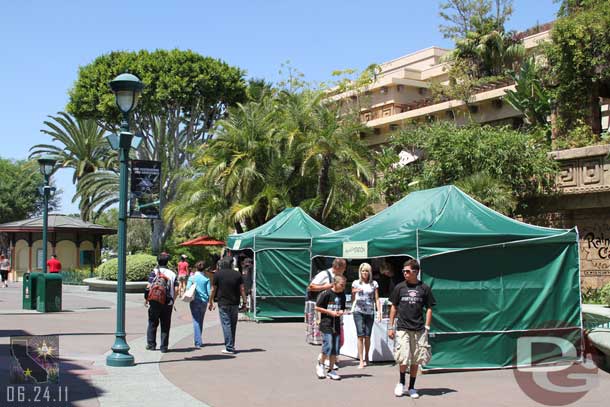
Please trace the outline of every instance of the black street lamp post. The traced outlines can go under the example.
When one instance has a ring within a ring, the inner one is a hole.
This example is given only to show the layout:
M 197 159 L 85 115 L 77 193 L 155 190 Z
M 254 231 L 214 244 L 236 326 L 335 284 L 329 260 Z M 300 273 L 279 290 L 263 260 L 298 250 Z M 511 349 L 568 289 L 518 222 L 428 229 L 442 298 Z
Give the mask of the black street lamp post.
M 119 151 L 120 167 L 119 200 L 118 250 L 117 297 L 117 315 L 115 341 L 112 347 L 112 352 L 105 361 L 108 366 L 119 367 L 134 366 L 134 358 L 129 352 L 130 348 L 126 341 L 125 324 L 125 300 L 126 266 L 127 196 L 129 152 L 131 148 L 137 149 L 141 138 L 133 135 L 130 131 L 129 124 L 129 113 L 136 107 L 143 85 L 139 78 L 129 73 L 125 73 L 118 76 L 109 84 L 115 96 L 117 105 L 122 113 L 122 118 L 119 135 L 111 134 L 107 138 L 112 148 Z

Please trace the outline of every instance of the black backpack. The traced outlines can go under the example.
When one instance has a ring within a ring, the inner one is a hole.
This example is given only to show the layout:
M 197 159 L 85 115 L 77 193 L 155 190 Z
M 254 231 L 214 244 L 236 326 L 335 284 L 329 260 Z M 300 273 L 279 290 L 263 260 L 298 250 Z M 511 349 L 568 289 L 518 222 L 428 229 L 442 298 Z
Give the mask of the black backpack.
M 315 302 L 322 291 L 313 291 L 307 290 L 307 301 L 311 301 Z M 333 282 L 332 275 L 329 270 L 325 270 L 327 274 L 329 282 Z M 313 280 L 313 277 L 310 283 L 310 285 Z

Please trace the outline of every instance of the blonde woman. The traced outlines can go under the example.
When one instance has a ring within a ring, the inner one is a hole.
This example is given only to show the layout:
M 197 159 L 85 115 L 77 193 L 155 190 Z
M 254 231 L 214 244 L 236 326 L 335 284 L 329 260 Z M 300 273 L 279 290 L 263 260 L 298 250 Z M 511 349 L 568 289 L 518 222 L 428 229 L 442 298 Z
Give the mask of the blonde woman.
M 360 362 L 358 368 L 361 369 L 365 367 L 369 358 L 370 341 L 375 315 L 375 308 L 377 311 L 377 319 L 381 320 L 381 309 L 379 301 L 378 284 L 372 278 L 372 269 L 370 264 L 366 263 L 362 263 L 359 268 L 359 279 L 352 283 L 352 297 L 354 302 L 353 315 L 358 338 L 358 354 Z

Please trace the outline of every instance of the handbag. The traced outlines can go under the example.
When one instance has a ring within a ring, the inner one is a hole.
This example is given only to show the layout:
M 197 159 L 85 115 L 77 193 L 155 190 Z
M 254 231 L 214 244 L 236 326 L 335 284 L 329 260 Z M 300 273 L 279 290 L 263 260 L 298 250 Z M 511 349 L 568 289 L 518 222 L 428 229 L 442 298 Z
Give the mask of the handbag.
M 186 290 L 182 297 L 181 296 L 182 301 L 189 303 L 192 302 L 195 297 L 196 293 L 196 283 L 193 283 L 190 288 Z

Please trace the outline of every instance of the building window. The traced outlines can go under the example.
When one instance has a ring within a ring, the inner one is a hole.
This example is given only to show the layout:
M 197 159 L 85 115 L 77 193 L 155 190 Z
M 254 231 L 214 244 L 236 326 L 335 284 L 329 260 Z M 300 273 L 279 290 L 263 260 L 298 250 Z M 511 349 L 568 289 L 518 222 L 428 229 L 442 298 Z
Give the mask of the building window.
M 491 101 L 493 108 L 497 109 L 498 110 L 502 108 L 503 104 L 503 100 L 501 99 L 495 99 Z
M 390 124 L 389 129 L 391 131 L 395 131 L 399 129 L 399 128 L 398 124 Z
M 450 120 L 454 120 L 455 119 L 455 115 L 453 111 L 451 110 L 449 110 L 445 112 L 445 115 L 446 119 Z
M 469 105 L 468 108 L 471 114 L 475 114 L 478 113 L 479 109 L 480 108 L 476 105 Z

